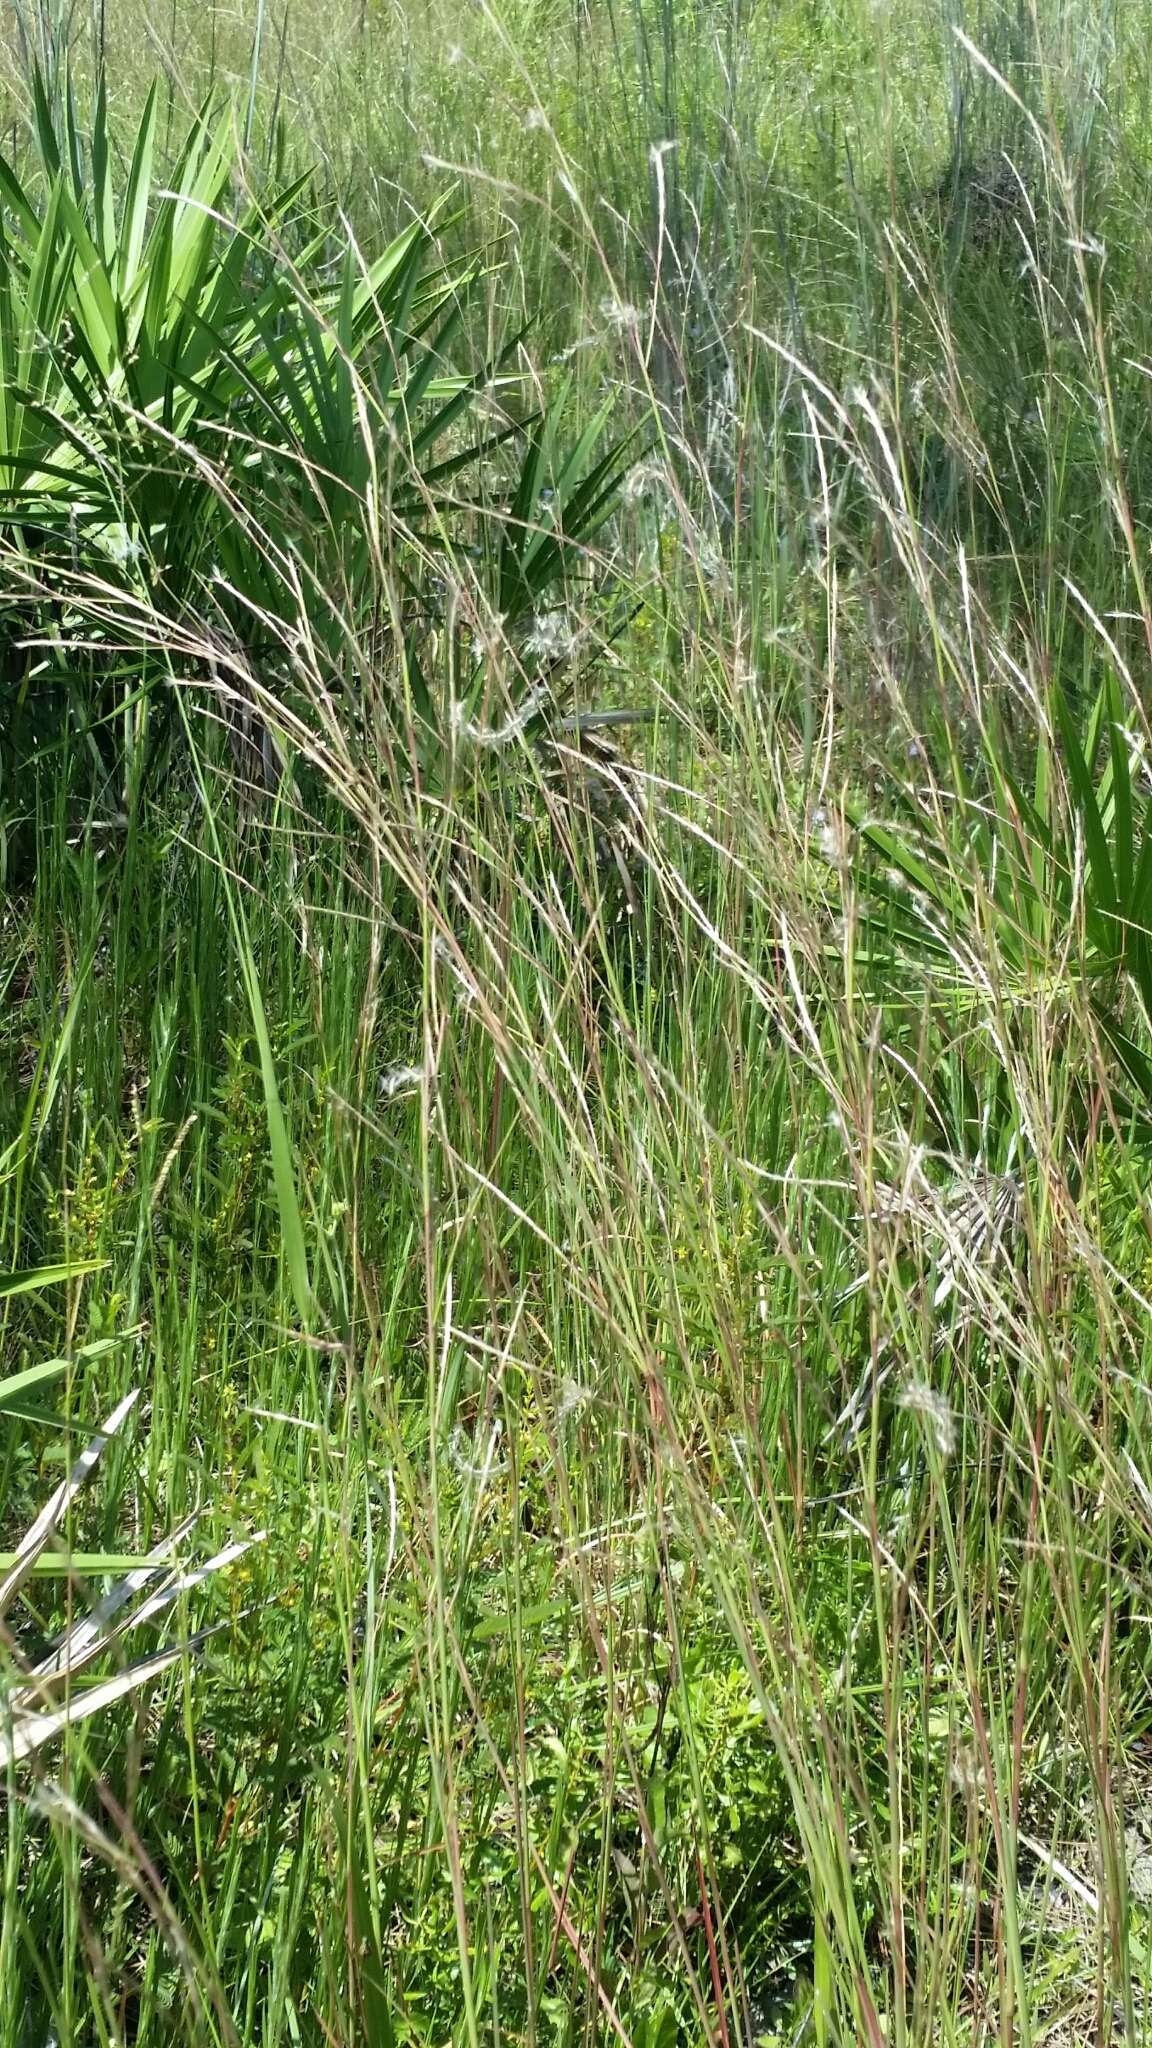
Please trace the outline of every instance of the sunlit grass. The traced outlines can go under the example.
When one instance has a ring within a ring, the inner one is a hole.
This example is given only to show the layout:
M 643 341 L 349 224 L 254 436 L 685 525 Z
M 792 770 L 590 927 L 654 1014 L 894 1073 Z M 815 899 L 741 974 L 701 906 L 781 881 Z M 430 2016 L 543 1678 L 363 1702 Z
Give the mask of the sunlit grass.
M 178 49 L 172 136 L 209 81 L 252 123 L 254 192 L 312 159 L 371 257 L 458 178 L 448 250 L 493 258 L 460 340 L 489 361 L 531 314 L 515 374 L 581 431 L 638 429 L 620 501 L 552 590 L 502 601 L 551 514 L 518 515 L 497 450 L 470 502 L 426 521 L 401 468 L 379 483 L 368 372 L 340 385 L 356 438 L 346 582 L 316 579 L 306 517 L 245 531 L 255 567 L 281 566 L 258 646 L 222 641 L 208 577 L 134 587 L 74 549 L 52 564 L 5 528 L 14 670 L 0 743 L 0 1266 L 2 1463 L 6 1565 L 104 1416 L 119 1426 L 5 1608 L 5 1687 L 17 1715 L 58 1638 L 99 1648 L 9 1769 L 0 1938 L 0 2044 L 468 2042 L 1138 2044 L 1147 2034 L 1152 1793 L 1148 1770 L 1150 895 L 1145 369 L 1135 26 L 1071 5 L 1036 32 L 987 10 L 963 47 L 935 11 L 761 9 L 715 19 L 642 6 L 563 21 L 475 14 L 412 41 L 377 7 L 308 15 L 254 10 L 148 19 Z M 73 36 L 80 80 L 105 34 L 114 128 L 131 134 L 155 62 L 123 0 Z M 175 1536 L 173 1598 L 126 1646 L 83 1636 L 89 1606 Z M 196 470 L 214 530 L 228 536 L 225 458 Z M 25 40 L 50 56 L 55 16 L 21 11 Z

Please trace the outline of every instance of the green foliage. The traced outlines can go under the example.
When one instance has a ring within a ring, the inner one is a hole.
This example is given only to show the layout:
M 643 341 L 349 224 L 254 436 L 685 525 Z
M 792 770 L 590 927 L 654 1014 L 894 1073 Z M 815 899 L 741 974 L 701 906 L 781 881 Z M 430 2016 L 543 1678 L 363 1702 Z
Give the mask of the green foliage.
M 10 1781 L 0 1873 L 0 2048 L 465 2044 L 941 2048 L 1142 2041 L 1149 2017 L 1149 1320 L 1150 802 L 1145 772 L 1147 361 L 1145 19 L 980 9 L 960 42 L 928 0 L 892 9 L 786 0 L 694 14 L 675 0 L 445 18 L 374 6 L 176 10 L 165 81 L 138 80 L 139 0 L 111 0 L 84 23 L 46 5 L 3 183 L 4 616 L 0 1088 L 0 1499 Z M 73 1467 L 104 1416 L 120 1417 L 81 1491 Z
M 445 714 L 424 682 L 417 649 L 444 626 L 446 580 L 480 517 L 501 523 L 490 603 L 524 623 L 558 591 L 611 512 L 627 459 L 622 444 L 603 450 L 608 407 L 565 446 L 565 396 L 525 427 L 525 456 L 515 467 L 516 420 L 487 428 L 480 409 L 517 385 L 492 362 L 464 372 L 451 366 L 477 265 L 445 267 L 437 260 L 433 224 L 414 221 L 370 262 L 349 239 L 333 259 L 335 221 L 322 218 L 305 177 L 248 197 L 230 110 L 197 113 L 165 179 L 156 171 L 159 90 L 149 91 L 119 193 L 103 78 L 97 84 L 90 134 L 82 136 L 69 83 L 62 132 L 34 74 L 34 177 L 0 161 L 0 527 L 11 584 L 7 613 L 14 704 L 44 687 L 45 666 L 23 654 L 45 629 L 66 661 L 91 731 L 111 725 L 115 704 L 143 730 L 141 690 L 171 669 L 174 640 L 188 646 L 200 673 L 214 674 L 216 655 L 241 680 L 253 659 L 281 692 L 303 633 L 321 690 L 362 687 L 383 616 L 394 612 L 409 653 L 402 666 L 425 740 L 447 744 Z M 117 655 L 125 634 L 148 648 L 143 677 Z M 487 488 L 481 509 L 474 480 L 498 466 L 507 490 Z M 392 716 L 405 719 L 404 685 L 396 682 Z
M 1152 1105 L 1152 1071 L 1140 1046 L 1152 1011 L 1152 798 L 1143 764 L 1142 712 L 1113 672 L 1107 676 L 1082 721 L 1059 688 L 1051 696 L 1051 726 L 1041 735 L 1028 787 L 1014 770 L 1009 736 L 994 727 L 981 760 L 988 781 L 972 791 L 958 757 L 952 759 L 955 786 L 944 814 L 932 787 L 911 798 L 891 823 L 877 821 L 862 805 L 849 806 L 864 846 L 879 860 L 867 877 L 871 906 L 861 927 L 869 973 L 880 978 L 900 971 L 898 961 L 918 957 L 931 973 L 937 998 L 960 1025 L 985 1011 L 985 996 L 969 970 L 983 946 L 992 945 L 1009 1014 L 1028 1004 L 1038 992 L 1073 1015 L 1082 1001 L 1114 1059 L 1143 1121 Z

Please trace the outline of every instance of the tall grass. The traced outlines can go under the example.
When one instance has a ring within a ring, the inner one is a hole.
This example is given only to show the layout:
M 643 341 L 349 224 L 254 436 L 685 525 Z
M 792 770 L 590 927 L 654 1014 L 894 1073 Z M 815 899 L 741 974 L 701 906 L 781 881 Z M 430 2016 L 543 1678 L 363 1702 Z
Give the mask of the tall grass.
M 99 1559 L 121 1573 L 195 1515 L 198 1558 L 262 1536 L 117 1660 L 185 1646 L 176 1664 L 10 1768 L 5 1811 L 0 2042 L 468 2042 L 1140 2043 L 1148 2030 L 1149 1091 L 1146 365 L 1138 8 L 944 21 L 935 9 L 699 13 L 638 1 L 569 18 L 485 11 L 404 43 L 392 14 L 261 12 L 167 21 L 172 101 L 234 81 L 253 186 L 305 134 L 365 253 L 457 180 L 456 252 L 509 239 L 463 321 L 477 360 L 495 360 L 528 311 L 539 317 L 514 361 L 527 389 L 642 431 L 620 503 L 536 611 L 495 598 L 551 516 L 509 500 L 499 450 L 463 523 L 437 509 L 438 612 L 414 630 L 375 476 L 372 378 L 350 349 L 336 351 L 364 465 L 347 532 L 356 578 L 323 584 L 303 513 L 243 533 L 280 579 L 256 648 L 223 641 L 202 580 L 141 590 L 69 552 L 50 574 L 8 530 L 10 585 L 25 606 L 0 800 L 6 867 L 0 1225 L 4 1271 L 52 1270 L 57 1285 L 0 1295 L 6 1373 L 64 1358 L 51 1398 L 0 1419 L 11 1549 L 94 1424 L 137 1386 L 144 1396 L 4 1623 L 13 1673 L 98 1596 Z M 102 15 L 113 121 L 134 127 L 139 12 Z M 225 530 L 235 473 L 199 445 L 196 474 Z M 140 732 L 130 676 L 149 683 L 164 747 Z M 404 526 L 432 554 L 431 522 L 402 494 Z M 333 303 L 306 282 L 300 300 L 328 332 Z

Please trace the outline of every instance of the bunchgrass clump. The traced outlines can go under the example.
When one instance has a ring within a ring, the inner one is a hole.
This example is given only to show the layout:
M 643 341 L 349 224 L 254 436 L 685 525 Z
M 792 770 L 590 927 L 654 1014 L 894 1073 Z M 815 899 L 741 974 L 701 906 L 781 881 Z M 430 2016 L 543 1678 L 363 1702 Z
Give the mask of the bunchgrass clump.
M 8 24 L 11 129 L 0 175 L 0 633 L 0 1457 L 0 1752 L 5 1768 L 0 2048 L 169 2043 L 881 2044 L 1139 2044 L 1150 2025 L 1148 1318 L 1152 1315 L 1152 769 L 1143 210 L 1147 21 L 1069 4 L 1051 21 L 990 5 L 953 34 L 931 6 L 686 10 L 676 0 L 414 20 L 373 6 L 154 12 L 117 0 L 83 23 L 44 1 Z

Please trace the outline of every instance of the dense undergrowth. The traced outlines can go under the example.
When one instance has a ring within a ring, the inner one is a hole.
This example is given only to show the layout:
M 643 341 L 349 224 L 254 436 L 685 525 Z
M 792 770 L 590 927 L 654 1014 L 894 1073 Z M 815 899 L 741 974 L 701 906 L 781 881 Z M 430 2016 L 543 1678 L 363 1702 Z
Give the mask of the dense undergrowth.
M 1152 831 L 1143 8 L 988 9 L 954 24 L 929 7 L 525 8 L 442 22 L 375 6 L 155 12 L 124 0 L 84 22 L 20 3 L 10 25 L 0 253 L 0 1409 L 4 1806 L 0 2043 L 495 2043 L 1138 2044 L 1148 2033 L 1152 1819 L 1148 1629 Z

